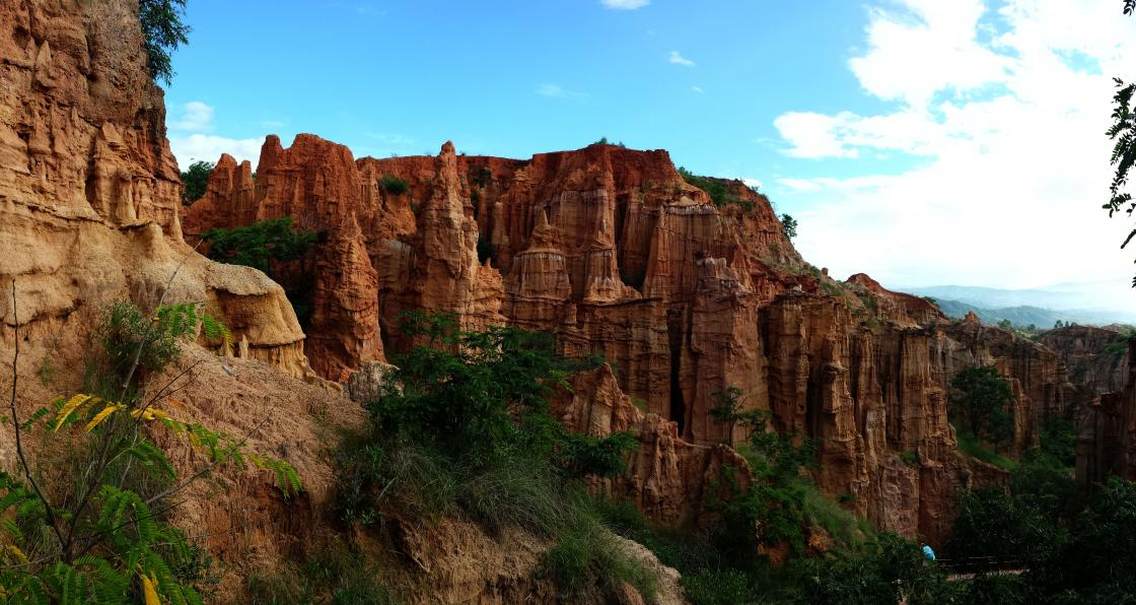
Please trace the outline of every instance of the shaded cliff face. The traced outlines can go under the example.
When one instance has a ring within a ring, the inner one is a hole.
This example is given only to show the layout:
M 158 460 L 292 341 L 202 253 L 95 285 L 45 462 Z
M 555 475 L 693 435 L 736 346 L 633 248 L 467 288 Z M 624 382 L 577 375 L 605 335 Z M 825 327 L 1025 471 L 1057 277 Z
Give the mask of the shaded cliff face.
M 1118 329 L 1103 327 L 1073 325 L 1046 331 L 1037 340 L 1056 352 L 1065 364 L 1071 382 L 1076 385 L 1086 387 L 1090 393 L 1098 395 L 1122 391 L 1125 387 L 1128 374 L 1128 336 Z
M 735 444 L 745 436 L 711 417 L 720 393 L 730 386 L 740 388 L 743 407 L 771 411 L 775 428 L 817 441 L 821 460 L 817 483 L 882 528 L 939 539 L 948 532 L 958 489 L 999 479 L 998 473 L 961 458 L 947 417 L 948 385 L 955 372 L 973 365 L 995 365 L 1014 383 L 1018 444 L 1033 443 L 1043 415 L 1063 407 L 1061 362 L 1043 347 L 1009 333 L 949 322 L 930 301 L 887 290 L 863 273 L 839 283 L 803 261 L 786 238 L 768 200 L 737 182 L 724 182 L 732 200 L 721 207 L 681 177 L 664 151 L 637 151 L 606 145 L 534 156 L 528 160 L 461 156 L 447 142 L 438 156 L 354 160 L 344 146 L 303 134 L 287 150 L 272 136 L 265 143 L 254 186 L 247 167 L 223 158 L 212 176 L 206 197 L 188 209 L 184 222 L 190 237 L 212 227 L 231 227 L 284 216 L 365 250 L 378 279 L 379 332 L 386 352 L 408 347 L 397 328 L 401 312 L 417 309 L 455 313 L 467 329 L 503 323 L 554 333 L 568 355 L 600 354 L 612 365 L 613 375 L 581 385 L 582 401 L 604 400 L 609 419 L 594 427 L 594 412 L 567 414 L 570 427 L 584 414 L 593 433 L 637 426 L 646 454 L 613 489 L 630 496 L 656 518 L 677 519 L 698 515 L 698 495 L 722 458 L 709 454 L 717 444 Z M 329 322 L 308 349 L 313 359 L 334 355 L 336 380 L 366 360 L 321 342 L 359 341 L 371 328 L 340 313 L 341 323 Z M 375 294 L 346 277 L 330 280 L 326 289 L 356 301 Z M 610 402 L 626 399 L 648 412 L 645 416 Z M 406 187 L 389 187 L 394 178 Z
M 996 327 L 983 325 L 971 314 L 965 319 L 953 322 L 943 329 L 945 338 L 938 343 L 937 352 L 940 376 L 947 380 L 960 370 L 968 367 L 993 366 L 1009 381 L 1013 394 L 1012 409 L 1014 422 L 1013 449 L 1019 454 L 1039 443 L 1041 427 L 1046 416 L 1072 417 L 1079 401 L 1068 379 L 1065 364 L 1056 352 L 1042 344 Z

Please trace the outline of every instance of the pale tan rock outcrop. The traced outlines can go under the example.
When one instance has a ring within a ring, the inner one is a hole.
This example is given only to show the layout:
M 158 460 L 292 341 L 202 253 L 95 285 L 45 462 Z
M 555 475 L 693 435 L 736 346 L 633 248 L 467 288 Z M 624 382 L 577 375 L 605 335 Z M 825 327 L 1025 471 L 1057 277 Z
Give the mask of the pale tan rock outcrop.
M 247 342 L 249 355 L 274 362 L 296 377 L 308 372 L 303 352 L 303 336 L 281 288 L 256 271 L 208 262 L 181 241 L 179 173 L 165 138 L 162 93 L 148 77 L 133 3 L 116 1 L 80 5 L 64 2 L 8 2 L 0 6 L 0 168 L 0 239 L 5 247 L 0 259 L 0 282 L 8 294 L 0 298 L 0 319 L 8 327 L 16 322 L 10 292 L 11 278 L 16 278 L 19 321 L 28 336 L 51 336 L 67 347 L 77 347 L 101 307 L 118 300 L 131 300 L 147 308 L 157 303 L 169 282 L 165 302 L 201 302 L 211 313 L 222 316 L 238 339 Z M 4 345 L 10 347 L 10 333 L 5 330 Z

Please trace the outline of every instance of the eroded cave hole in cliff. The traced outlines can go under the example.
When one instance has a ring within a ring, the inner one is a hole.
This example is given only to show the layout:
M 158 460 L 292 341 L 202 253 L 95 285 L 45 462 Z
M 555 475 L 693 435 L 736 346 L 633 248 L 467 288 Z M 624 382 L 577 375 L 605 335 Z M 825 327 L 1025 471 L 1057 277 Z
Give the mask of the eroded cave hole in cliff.
M 667 315 L 668 336 L 670 355 L 670 406 L 669 413 L 670 419 L 676 422 L 678 434 L 686 439 L 686 408 L 680 381 L 683 337 L 683 318 L 684 314 L 681 308 L 669 309 Z

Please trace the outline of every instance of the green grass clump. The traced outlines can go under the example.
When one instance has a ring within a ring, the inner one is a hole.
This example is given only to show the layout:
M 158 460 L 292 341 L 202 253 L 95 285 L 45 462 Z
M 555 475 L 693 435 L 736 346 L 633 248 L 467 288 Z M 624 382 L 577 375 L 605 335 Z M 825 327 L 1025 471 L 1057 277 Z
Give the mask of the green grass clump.
M 250 603 L 257 605 L 312 605 L 319 604 L 342 605 L 393 605 L 398 602 L 379 578 L 379 570 L 363 556 L 338 539 L 332 539 L 307 554 L 300 563 L 287 563 L 275 570 L 264 570 L 252 573 L 247 580 L 247 589 Z
M 955 429 L 960 450 L 969 456 L 1007 471 L 1013 471 L 1018 465 L 1017 461 L 995 452 L 987 447 L 975 436 L 971 433 Z
M 562 596 L 571 600 L 581 598 L 592 589 L 608 595 L 614 594 L 624 582 L 634 587 L 647 602 L 653 602 L 657 596 L 658 582 L 657 577 L 639 561 L 628 555 L 614 534 L 603 526 L 594 512 L 583 506 L 573 510 L 575 518 L 560 535 L 555 546 L 545 553 L 542 565 L 543 571 L 553 578 L 562 591 Z
M 754 591 L 749 578 L 742 572 L 731 569 L 710 569 L 683 576 L 681 582 L 685 594 L 689 601 L 697 605 L 734 605 L 752 602 Z

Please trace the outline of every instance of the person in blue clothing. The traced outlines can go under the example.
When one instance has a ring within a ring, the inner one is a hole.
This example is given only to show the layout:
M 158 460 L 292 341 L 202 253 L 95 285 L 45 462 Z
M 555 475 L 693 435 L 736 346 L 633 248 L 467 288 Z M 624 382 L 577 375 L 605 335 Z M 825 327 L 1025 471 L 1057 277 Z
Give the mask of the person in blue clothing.
M 922 552 L 925 558 L 929 561 L 935 561 L 936 556 L 933 550 L 929 545 L 923 543 L 922 548 Z

